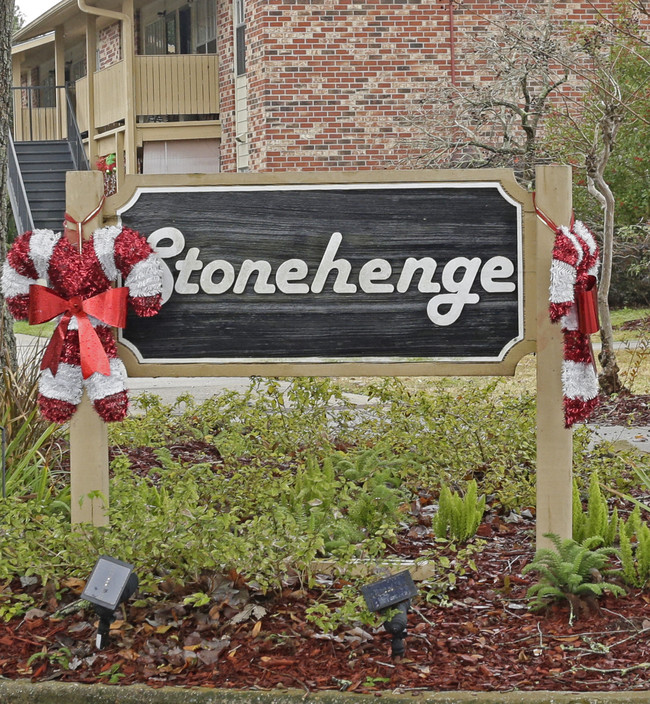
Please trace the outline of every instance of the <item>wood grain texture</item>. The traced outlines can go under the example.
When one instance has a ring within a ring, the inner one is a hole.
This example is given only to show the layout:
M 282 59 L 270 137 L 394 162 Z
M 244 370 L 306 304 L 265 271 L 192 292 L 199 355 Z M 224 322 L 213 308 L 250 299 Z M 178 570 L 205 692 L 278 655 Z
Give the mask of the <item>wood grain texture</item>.
M 227 260 L 238 271 L 243 260 L 267 260 L 274 274 L 281 262 L 294 257 L 306 261 L 310 271 L 304 282 L 310 284 L 333 231 L 344 235 L 335 259 L 346 259 L 352 266 L 349 281 L 358 285 L 358 274 L 364 263 L 375 258 L 388 260 L 393 274 L 384 283 L 396 284 L 406 258 L 434 257 L 438 265 L 433 281 L 440 283 L 443 266 L 455 257 L 479 257 L 483 263 L 498 255 L 513 261 L 516 271 L 508 280 L 516 284 L 513 293 L 485 293 L 477 276 L 471 291 L 481 296 L 478 304 L 466 305 L 458 321 L 446 327 L 433 324 L 426 315 L 427 303 L 435 294 L 417 291 L 418 274 L 407 293 L 333 293 L 334 272 L 329 277 L 321 294 L 257 294 L 253 291 L 254 275 L 243 293 L 181 295 L 175 292 L 156 318 L 142 320 L 130 315 L 123 339 L 137 348 L 144 361 L 162 360 L 331 358 L 470 359 L 496 359 L 512 340 L 523 334 L 520 311 L 518 209 L 494 187 L 443 187 L 433 184 L 426 188 L 372 188 L 282 189 L 146 192 L 121 216 L 122 223 L 147 235 L 162 227 L 177 227 L 185 237 L 185 253 L 166 262 L 174 276 L 178 276 L 175 266 L 191 246 L 199 249 L 198 257 L 204 266 L 215 259 Z M 190 276 L 190 283 L 200 283 L 200 270 Z

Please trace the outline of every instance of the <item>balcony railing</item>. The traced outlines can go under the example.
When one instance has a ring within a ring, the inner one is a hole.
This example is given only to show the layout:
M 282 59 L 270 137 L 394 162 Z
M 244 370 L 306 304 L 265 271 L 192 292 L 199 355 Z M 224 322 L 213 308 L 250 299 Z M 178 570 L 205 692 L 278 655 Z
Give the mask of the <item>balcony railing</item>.
M 67 102 L 64 97 L 65 88 L 49 86 L 26 86 L 13 88 L 13 135 L 14 141 L 40 141 L 59 140 L 67 138 L 67 121 L 66 116 Z
M 178 115 L 207 115 L 219 113 L 218 68 L 218 57 L 214 55 L 169 55 L 165 56 L 137 56 L 135 64 L 136 82 L 136 111 L 139 116 Z
M 214 55 L 170 55 L 166 56 L 135 56 L 135 112 L 138 117 L 186 116 L 186 120 L 201 115 L 215 115 L 219 113 L 218 68 L 218 57 Z M 126 99 L 124 86 L 127 79 L 125 65 L 123 61 L 94 73 L 94 128 L 100 129 L 126 119 Z M 77 115 L 81 132 L 88 130 L 87 100 L 88 92 L 88 78 L 84 77 L 76 82 Z

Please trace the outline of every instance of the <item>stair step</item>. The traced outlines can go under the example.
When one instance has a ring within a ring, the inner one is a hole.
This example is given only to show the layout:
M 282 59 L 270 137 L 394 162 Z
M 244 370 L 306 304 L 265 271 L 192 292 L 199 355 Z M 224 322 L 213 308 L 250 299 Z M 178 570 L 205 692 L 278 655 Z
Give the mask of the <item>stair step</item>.
M 65 141 L 49 141 L 45 142 L 16 142 L 15 147 L 35 227 L 41 229 L 50 229 L 61 232 L 66 199 L 65 186 L 65 174 L 75 169 L 69 144 Z

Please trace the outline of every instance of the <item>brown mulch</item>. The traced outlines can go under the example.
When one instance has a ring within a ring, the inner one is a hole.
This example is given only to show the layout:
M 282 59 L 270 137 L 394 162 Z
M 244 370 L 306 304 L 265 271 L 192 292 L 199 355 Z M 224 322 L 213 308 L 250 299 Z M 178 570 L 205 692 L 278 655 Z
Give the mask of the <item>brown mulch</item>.
M 627 392 L 623 392 L 617 395 L 609 397 L 601 395 L 599 406 L 589 419 L 589 423 L 611 426 L 650 427 L 650 395 L 634 394 Z
M 32 595 L 37 605 L 24 616 L 0 623 L 0 677 L 72 682 L 217 687 L 247 689 L 303 688 L 306 692 L 328 689 L 361 692 L 397 691 L 406 692 L 457 690 L 490 691 L 526 690 L 585 691 L 650 690 L 650 592 L 629 588 L 623 597 L 606 596 L 597 603 L 584 604 L 572 620 L 568 602 L 535 614 L 527 610 L 526 592 L 535 576 L 520 573 L 534 555 L 534 517 L 512 514 L 507 518 L 490 513 L 477 531 L 484 543 L 474 558 L 476 570 L 468 569 L 442 602 L 426 602 L 427 587 L 423 584 L 410 612 L 405 658 L 392 660 L 389 635 L 382 630 L 349 625 L 326 635 L 307 619 L 306 608 L 345 585 L 320 577 L 328 592 L 307 589 L 296 580 L 279 594 L 259 596 L 236 574 L 206 577 L 185 586 L 163 581 L 158 601 L 143 607 L 129 605 L 113 625 L 109 646 L 99 652 L 95 647 L 96 621 L 91 609 L 66 612 L 62 607 L 74 605 L 84 586 L 80 580 L 67 579 L 55 590 L 16 580 L 0 589 Z M 650 395 L 619 394 L 616 398 L 604 398 L 590 422 L 608 425 L 650 426 Z M 406 531 L 389 553 L 412 559 L 435 545 L 426 519 Z M 206 461 L 219 468 L 222 459 L 211 445 L 197 441 L 169 448 L 174 461 Z M 151 448 L 135 448 L 128 451 L 134 470 L 154 481 L 160 463 Z M 184 604 L 184 598 L 200 590 L 212 593 L 212 602 L 199 608 Z M 650 318 L 625 324 L 626 329 L 650 329 Z M 446 556 L 437 544 L 437 555 Z
M 389 636 L 381 628 L 376 632 L 350 626 L 326 635 L 306 620 L 305 608 L 322 594 L 306 591 L 298 582 L 275 596 L 253 596 L 236 573 L 210 583 L 214 599 L 207 605 L 196 609 L 183 604 L 183 597 L 207 585 L 164 585 L 159 601 L 146 608 L 127 607 L 126 618 L 114 622 L 109 647 L 96 651 L 94 615 L 87 609 L 66 616 L 54 613 L 62 606 L 55 594 L 36 586 L 23 588 L 37 597 L 40 608 L 0 626 L 0 676 L 10 678 L 30 677 L 37 681 L 53 679 L 89 683 L 113 679 L 113 683 L 238 688 L 302 688 L 306 691 L 333 689 L 362 692 L 385 690 L 555 690 L 608 691 L 650 688 L 650 594 L 631 588 L 624 598 L 607 597 L 578 615 L 571 625 L 568 604 L 555 606 L 540 614 L 529 613 L 524 594 L 534 579 L 520 572 L 533 555 L 534 519 L 513 516 L 513 524 L 493 515 L 479 528 L 485 544 L 475 558 L 477 569 L 460 578 L 443 605 L 427 603 L 424 595 L 416 600 L 411 611 L 405 657 L 400 661 L 391 660 Z M 430 546 L 432 536 L 420 525 L 401 538 L 407 553 Z M 64 601 L 71 602 L 84 585 L 73 578 L 63 583 Z M 67 667 L 56 661 L 57 653 L 67 655 Z

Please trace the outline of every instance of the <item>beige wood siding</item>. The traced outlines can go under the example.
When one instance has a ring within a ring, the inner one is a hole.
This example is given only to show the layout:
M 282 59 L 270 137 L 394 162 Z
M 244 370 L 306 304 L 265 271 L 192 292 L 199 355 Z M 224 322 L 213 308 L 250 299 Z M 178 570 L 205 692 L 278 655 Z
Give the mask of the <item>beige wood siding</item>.
M 95 86 L 95 127 L 99 128 L 122 120 L 126 117 L 126 107 L 124 83 L 126 79 L 125 62 L 121 61 L 94 74 Z
M 54 107 L 46 107 L 44 108 L 33 108 L 30 110 L 26 108 L 20 108 L 21 116 L 15 120 L 14 129 L 14 140 L 18 141 L 61 140 L 66 138 L 65 131 L 58 108 Z
M 194 115 L 215 114 L 219 112 L 218 73 L 218 57 L 214 55 L 170 55 L 166 56 L 137 56 L 135 61 L 136 73 L 136 115 Z
M 75 83 L 76 107 L 76 117 L 79 129 L 81 133 L 88 131 L 88 111 L 87 107 L 88 103 L 88 77 L 85 76 L 79 79 Z

